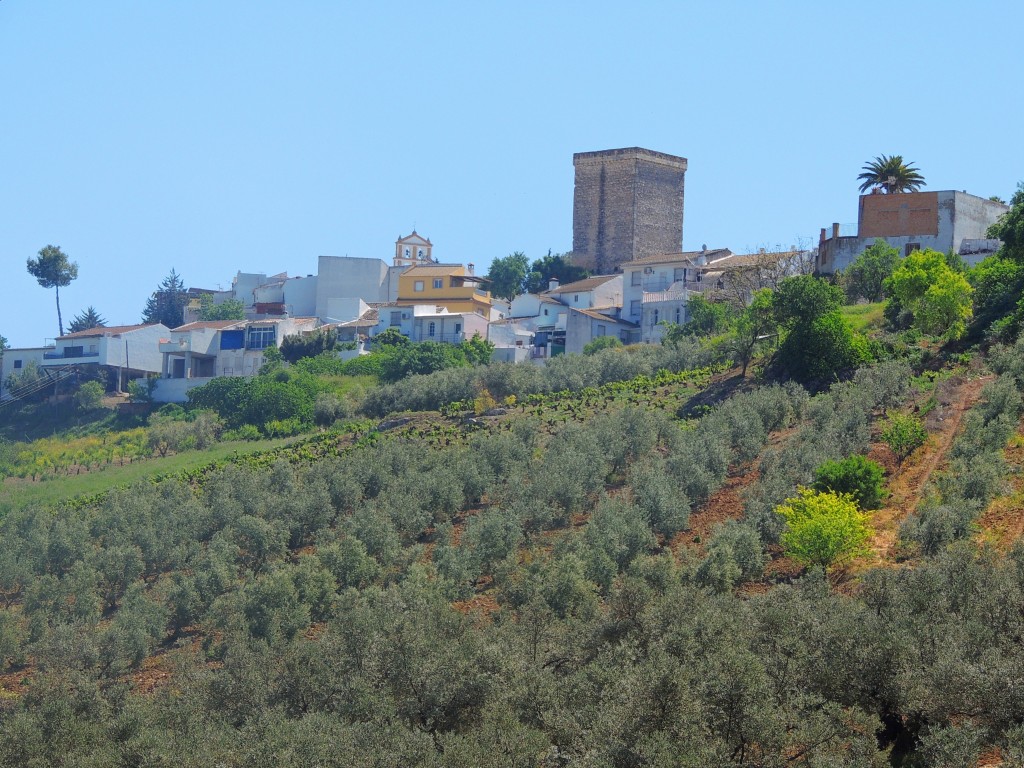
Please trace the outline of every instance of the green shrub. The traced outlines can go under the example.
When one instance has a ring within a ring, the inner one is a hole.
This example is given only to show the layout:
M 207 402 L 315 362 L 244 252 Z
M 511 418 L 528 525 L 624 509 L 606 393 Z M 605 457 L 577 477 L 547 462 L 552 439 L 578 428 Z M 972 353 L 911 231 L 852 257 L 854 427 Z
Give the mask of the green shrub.
M 323 392 L 317 395 L 314 405 L 314 419 L 315 423 L 321 426 L 328 426 L 347 413 L 347 411 L 341 399 L 336 394 Z
M 927 432 L 918 417 L 897 412 L 889 413 L 887 422 L 881 433 L 881 438 L 893 451 L 901 463 L 927 440 Z
M 859 511 L 852 497 L 828 492 L 820 492 L 807 488 L 800 488 L 797 496 L 788 499 L 776 508 L 776 512 L 786 521 L 786 529 L 780 538 L 786 555 L 807 566 L 819 565 L 825 568 L 842 563 L 858 555 L 866 553 L 866 544 L 871 534 L 867 515 Z
M 103 386 L 98 381 L 90 381 L 81 385 L 74 397 L 75 404 L 80 410 L 85 411 L 91 410 L 96 408 L 100 405 L 104 392 Z
M 320 376 L 342 375 L 346 373 L 345 366 L 348 361 L 344 361 L 333 352 L 326 352 L 315 356 L 302 358 L 293 364 L 292 369 Z
M 244 424 L 234 430 L 225 431 L 222 435 L 222 439 L 226 441 L 236 441 L 241 440 L 254 441 L 262 439 L 263 436 L 258 427 L 248 424 Z
M 883 468 L 875 462 L 861 455 L 854 455 L 839 461 L 827 461 L 816 470 L 813 488 L 818 491 L 848 494 L 854 498 L 860 509 L 872 509 L 878 507 L 882 496 Z
M 269 437 L 273 438 L 293 436 L 300 433 L 303 429 L 303 422 L 296 418 L 287 418 L 289 419 L 274 420 L 268 421 L 263 427 L 264 433 Z
M 622 347 L 622 343 L 616 336 L 601 336 L 594 339 L 584 346 L 583 350 L 583 354 L 589 356 L 606 349 Z
M 715 528 L 708 544 L 707 555 L 696 571 L 697 582 L 718 592 L 726 592 L 742 581 L 747 581 L 762 577 L 765 560 L 764 548 L 757 530 L 748 524 L 735 521 L 729 521 Z
M 379 379 L 383 376 L 383 364 L 384 356 L 377 353 L 372 353 L 368 355 L 361 355 L 345 362 L 339 368 L 338 373 L 351 376 L 373 376 Z

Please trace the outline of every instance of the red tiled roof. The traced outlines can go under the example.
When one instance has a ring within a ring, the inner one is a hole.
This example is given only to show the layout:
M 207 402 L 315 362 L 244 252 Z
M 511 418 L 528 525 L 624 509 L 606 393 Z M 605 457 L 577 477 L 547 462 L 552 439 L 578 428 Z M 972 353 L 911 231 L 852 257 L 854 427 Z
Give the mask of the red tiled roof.
M 160 324 L 139 324 L 135 325 L 129 325 L 102 327 L 98 327 L 81 331 L 66 334 L 58 338 L 62 339 L 75 338 L 98 337 L 108 335 L 115 335 L 154 326 Z
M 614 279 L 622 277 L 619 275 L 601 275 L 587 278 L 556 287 L 543 292 L 545 294 L 551 295 L 576 292 L 586 292 L 594 289 Z
M 661 254 L 642 258 L 622 263 L 619 267 L 680 262 L 685 261 L 695 263 L 698 258 L 704 256 L 709 262 L 733 255 L 729 248 L 721 248 L 702 251 L 683 252 L 671 254 Z

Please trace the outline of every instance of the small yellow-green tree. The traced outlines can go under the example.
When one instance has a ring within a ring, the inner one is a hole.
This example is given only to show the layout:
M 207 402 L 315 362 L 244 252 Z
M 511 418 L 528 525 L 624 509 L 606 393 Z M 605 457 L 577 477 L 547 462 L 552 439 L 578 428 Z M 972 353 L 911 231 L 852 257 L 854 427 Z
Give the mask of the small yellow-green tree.
M 972 316 L 973 289 L 964 276 L 950 267 L 944 254 L 929 249 L 912 252 L 899 266 L 885 282 L 885 289 L 913 314 L 915 326 L 925 333 L 941 335 L 948 339 L 959 339 L 966 331 L 966 324 Z
M 807 566 L 819 565 L 825 568 L 843 563 L 867 551 L 865 546 L 871 534 L 868 515 L 859 511 L 853 498 L 849 495 L 815 491 L 808 488 L 799 488 L 797 496 L 788 499 L 775 509 L 786 521 L 786 530 L 780 538 L 786 555 Z

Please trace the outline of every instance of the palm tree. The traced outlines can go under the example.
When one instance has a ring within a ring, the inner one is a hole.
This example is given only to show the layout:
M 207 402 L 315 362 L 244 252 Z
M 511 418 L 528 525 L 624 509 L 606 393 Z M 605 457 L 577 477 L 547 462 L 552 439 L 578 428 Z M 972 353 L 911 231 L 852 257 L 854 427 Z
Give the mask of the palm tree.
M 858 180 L 864 180 L 860 187 L 862 193 L 874 187 L 879 188 L 887 194 L 916 191 L 925 184 L 924 178 L 911 163 L 904 164 L 902 155 L 887 156 L 883 154 L 872 161 L 863 166 L 863 172 L 858 176 Z

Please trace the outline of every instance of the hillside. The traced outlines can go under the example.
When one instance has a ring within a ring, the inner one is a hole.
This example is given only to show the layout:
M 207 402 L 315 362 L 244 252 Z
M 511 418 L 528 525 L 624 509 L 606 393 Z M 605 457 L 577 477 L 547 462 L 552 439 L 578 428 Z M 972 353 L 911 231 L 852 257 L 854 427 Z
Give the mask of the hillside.
M 686 343 L 674 350 L 611 350 L 553 365 L 542 373 L 500 367 L 443 371 L 369 391 L 363 407 L 387 414 L 273 442 L 225 443 L 120 465 L 61 468 L 51 479 L 7 478 L 8 507 L 0 539 L 0 762 L 14 765 L 614 765 L 930 765 L 1018 759 L 1024 706 L 1005 693 L 1024 658 L 1019 643 L 1024 584 L 1017 562 L 1021 397 L 1024 347 L 900 358 L 869 366 L 817 393 L 710 363 L 706 346 Z M 778 505 L 812 482 L 823 462 L 865 455 L 883 466 L 885 498 L 867 514 L 873 534 L 864 552 L 827 570 L 805 567 L 787 552 Z M 895 413 L 920 419 L 928 439 L 901 462 L 882 438 Z M 384 404 L 412 404 L 427 396 L 446 403 L 440 409 L 386 413 Z M 477 396 L 445 400 L 441 392 L 463 392 L 469 380 Z

